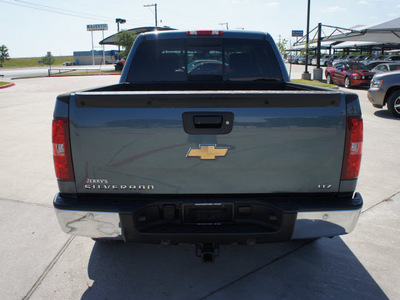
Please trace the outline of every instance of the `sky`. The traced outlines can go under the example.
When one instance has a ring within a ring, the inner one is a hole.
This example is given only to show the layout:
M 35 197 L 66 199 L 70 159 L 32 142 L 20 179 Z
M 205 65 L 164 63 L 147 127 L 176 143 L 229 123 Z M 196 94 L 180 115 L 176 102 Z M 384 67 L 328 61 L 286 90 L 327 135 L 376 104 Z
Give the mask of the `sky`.
M 74 51 L 87 51 L 92 50 L 91 33 L 87 31 L 87 24 L 108 24 L 108 31 L 103 32 L 105 38 L 117 32 L 116 18 L 126 19 L 127 23 L 120 25 L 120 29 L 129 29 L 137 27 L 154 26 L 155 22 L 154 7 L 144 7 L 144 5 L 157 3 L 159 26 L 169 26 L 180 30 L 195 29 L 226 29 L 226 22 L 230 30 L 240 29 L 262 31 L 270 33 L 277 43 L 281 39 L 288 39 L 288 45 L 296 41 L 291 35 L 292 30 L 302 30 L 306 33 L 307 19 L 307 0 L 203 0 L 199 1 L 177 0 L 138 1 L 132 0 L 0 0 L 0 45 L 6 44 L 11 58 L 24 57 L 43 57 L 49 51 L 55 56 L 72 56 Z M 371 25 L 389 20 L 400 16 L 400 0 L 337 0 L 333 1 L 311 0 L 310 13 L 310 30 L 316 27 L 319 22 L 326 25 L 348 28 L 358 25 Z M 99 43 L 102 39 L 102 32 L 93 32 L 95 50 L 101 50 Z M 106 50 L 116 49 L 116 46 L 106 46 Z

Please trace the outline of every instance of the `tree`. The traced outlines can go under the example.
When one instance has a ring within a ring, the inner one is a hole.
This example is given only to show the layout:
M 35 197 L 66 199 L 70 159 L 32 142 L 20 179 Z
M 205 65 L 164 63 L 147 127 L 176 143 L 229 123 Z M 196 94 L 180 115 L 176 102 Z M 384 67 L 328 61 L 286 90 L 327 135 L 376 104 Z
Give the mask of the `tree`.
M 0 67 L 4 67 L 3 66 L 4 61 L 11 59 L 9 57 L 8 49 L 5 45 L 1 45 L 0 48 Z
M 42 62 L 43 60 L 44 64 L 49 66 L 51 70 L 51 66 L 53 63 L 54 65 L 55 59 L 50 53 L 49 51 L 48 55 L 47 55 L 43 57 L 42 58 Z
M 313 55 L 313 51 L 311 50 L 310 49 L 310 45 L 315 44 L 315 42 L 311 41 L 309 43 L 304 45 L 305 48 L 300 51 L 300 54 L 303 55 Z M 308 54 L 306 50 L 306 49 L 308 49 Z
M 117 38 L 118 36 L 117 44 L 120 46 L 124 47 L 124 51 L 121 52 L 121 55 L 124 56 L 128 56 L 128 55 L 137 36 L 129 31 L 123 30 L 118 34 Z
M 287 39 L 283 39 L 283 40 L 277 43 L 277 45 L 278 49 L 282 56 L 283 57 L 287 56 L 286 45 L 288 41 Z

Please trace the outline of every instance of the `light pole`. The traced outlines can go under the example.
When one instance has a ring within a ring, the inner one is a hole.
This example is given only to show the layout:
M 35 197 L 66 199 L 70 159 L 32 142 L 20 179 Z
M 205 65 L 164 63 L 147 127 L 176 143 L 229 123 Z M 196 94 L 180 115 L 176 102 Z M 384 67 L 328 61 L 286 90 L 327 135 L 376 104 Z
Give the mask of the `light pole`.
M 120 29 L 119 25 L 122 24 L 126 23 L 126 19 L 116 18 L 116 20 L 115 20 L 117 24 L 117 33 L 121 32 L 120 31 Z M 118 44 L 118 56 L 120 51 L 120 46 Z
M 228 22 L 222 22 L 224 23 L 219 23 L 219 25 L 226 25 L 226 29 L 229 30 Z
M 155 25 L 156 29 L 158 25 L 157 18 L 157 3 L 154 4 L 144 5 L 144 7 L 149 7 L 154 6 L 155 8 Z
M 307 23 L 306 42 L 306 46 L 305 48 L 306 52 L 305 71 L 302 75 L 302 79 L 309 80 L 311 80 L 311 75 L 308 71 L 308 55 L 309 37 L 309 30 L 310 12 L 310 0 L 308 0 L 307 17 Z

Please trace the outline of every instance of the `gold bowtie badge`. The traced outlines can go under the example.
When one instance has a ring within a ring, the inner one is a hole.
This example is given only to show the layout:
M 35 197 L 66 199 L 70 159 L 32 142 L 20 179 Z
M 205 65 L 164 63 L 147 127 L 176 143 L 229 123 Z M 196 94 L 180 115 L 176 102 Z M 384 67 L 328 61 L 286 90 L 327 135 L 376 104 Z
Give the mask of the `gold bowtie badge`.
M 214 160 L 217 156 L 220 157 L 225 157 L 229 149 L 229 147 L 216 147 L 216 145 L 199 145 L 199 147 L 194 147 L 190 148 L 186 156 L 187 157 L 200 157 L 201 160 Z

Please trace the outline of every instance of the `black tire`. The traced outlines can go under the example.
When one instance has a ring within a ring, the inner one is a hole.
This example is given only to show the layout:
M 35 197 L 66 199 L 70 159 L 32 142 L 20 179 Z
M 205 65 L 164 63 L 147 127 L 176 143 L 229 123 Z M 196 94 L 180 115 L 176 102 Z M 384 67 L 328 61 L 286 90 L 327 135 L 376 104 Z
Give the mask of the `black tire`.
M 331 76 L 329 73 L 326 77 L 326 83 L 328 84 L 332 84 L 332 81 Z
M 394 117 L 399 118 L 400 118 L 400 91 L 396 91 L 390 95 L 387 102 L 387 107 L 388 109 Z
M 351 81 L 349 77 L 347 75 L 345 78 L 344 84 L 345 88 L 351 88 Z

